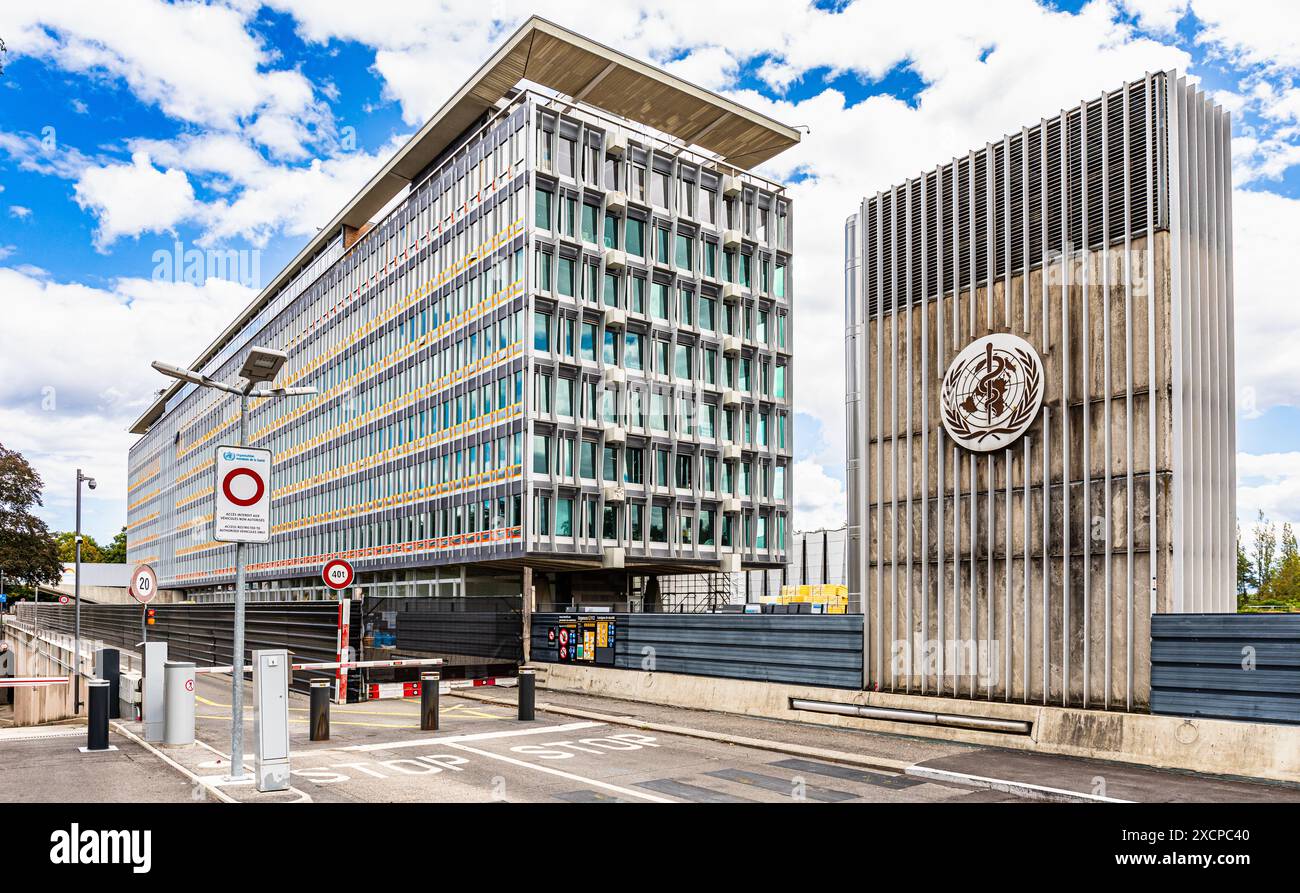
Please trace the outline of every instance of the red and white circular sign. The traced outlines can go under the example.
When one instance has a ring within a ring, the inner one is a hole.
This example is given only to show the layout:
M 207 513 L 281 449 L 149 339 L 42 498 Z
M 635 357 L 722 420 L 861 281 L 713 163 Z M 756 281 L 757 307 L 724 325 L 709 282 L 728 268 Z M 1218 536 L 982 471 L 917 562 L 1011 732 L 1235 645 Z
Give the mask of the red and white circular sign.
M 249 507 L 256 504 L 261 500 L 266 488 L 265 482 L 261 475 L 248 467 L 239 467 L 228 472 L 224 477 L 221 483 L 222 490 L 225 497 L 234 504 L 243 507 Z
M 322 571 L 322 577 L 327 586 L 334 590 L 343 590 L 352 584 L 355 574 L 352 565 L 346 560 L 336 557 L 325 564 Z
M 69 597 L 65 595 L 61 595 L 59 598 L 59 603 L 66 606 L 70 601 Z
M 129 587 L 130 594 L 138 601 L 143 604 L 148 603 L 156 594 L 158 586 L 156 573 L 150 565 L 142 564 L 134 570 Z

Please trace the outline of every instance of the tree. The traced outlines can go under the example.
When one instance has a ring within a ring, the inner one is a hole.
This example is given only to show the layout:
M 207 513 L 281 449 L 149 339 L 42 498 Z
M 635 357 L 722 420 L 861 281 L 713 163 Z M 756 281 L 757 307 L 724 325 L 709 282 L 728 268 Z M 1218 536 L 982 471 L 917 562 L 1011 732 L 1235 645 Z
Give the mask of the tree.
M 1244 600 L 1245 596 L 1257 586 L 1254 576 L 1252 563 L 1245 550 L 1242 539 L 1240 526 L 1239 522 L 1236 526 L 1237 594 L 1240 601 Z
M 125 563 L 127 559 L 127 537 L 124 525 L 107 547 L 101 547 L 102 561 L 109 563 Z
M 29 586 L 56 583 L 63 573 L 57 544 L 44 522 L 30 511 L 42 505 L 42 482 L 39 475 L 20 453 L 7 449 L 0 443 L 0 566 L 9 580 L 21 581 Z
M 1266 593 L 1276 570 L 1275 559 L 1277 544 L 1277 533 L 1275 528 L 1260 509 L 1253 534 L 1252 560 L 1257 590 L 1260 594 Z
M 54 534 L 54 538 L 58 546 L 60 560 L 66 563 L 75 561 L 76 556 L 75 541 L 75 533 L 71 531 L 59 531 Z M 83 534 L 81 560 L 85 563 L 100 563 L 104 561 L 102 549 L 91 536 Z
M 1284 523 L 1282 527 L 1277 567 L 1266 594 L 1273 599 L 1284 602 L 1292 602 L 1300 599 L 1300 546 L 1297 542 L 1297 537 L 1290 523 Z

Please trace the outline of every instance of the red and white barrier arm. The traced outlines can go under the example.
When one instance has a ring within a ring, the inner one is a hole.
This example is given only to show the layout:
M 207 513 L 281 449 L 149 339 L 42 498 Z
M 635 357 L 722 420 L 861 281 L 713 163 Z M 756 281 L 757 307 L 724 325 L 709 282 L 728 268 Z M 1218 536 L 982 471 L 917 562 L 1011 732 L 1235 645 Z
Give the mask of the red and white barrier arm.
M 422 683 L 418 681 L 408 681 L 406 682 L 380 683 L 371 683 L 367 689 L 368 700 L 416 698 L 420 696 Z M 442 680 L 439 689 L 440 693 L 449 693 L 453 690 L 473 687 L 488 686 L 508 687 L 517 685 L 516 677 L 485 677 L 487 678 L 456 680 Z
M 429 666 L 438 666 L 444 662 L 441 658 L 421 659 L 377 660 L 371 661 L 348 661 L 297 663 L 292 665 L 292 670 L 313 670 L 378 668 Z M 211 674 L 232 673 L 234 669 L 233 665 L 196 667 L 195 674 L 207 673 Z M 251 673 L 253 669 L 252 665 L 245 665 L 242 670 L 246 673 Z
M 57 676 L 55 677 L 6 677 L 0 678 L 0 688 L 33 687 L 38 687 L 69 683 L 69 676 Z

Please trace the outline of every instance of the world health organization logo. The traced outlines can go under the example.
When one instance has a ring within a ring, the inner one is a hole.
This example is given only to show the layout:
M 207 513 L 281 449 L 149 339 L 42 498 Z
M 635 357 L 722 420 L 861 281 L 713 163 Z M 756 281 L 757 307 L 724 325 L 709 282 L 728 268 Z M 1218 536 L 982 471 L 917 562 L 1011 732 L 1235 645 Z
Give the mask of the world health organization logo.
M 1041 359 L 1030 343 L 1014 335 L 998 333 L 977 339 L 960 352 L 950 365 L 944 379 L 941 395 L 941 410 L 944 427 L 953 439 L 970 450 L 988 452 L 1006 447 L 1018 439 L 1033 421 L 1041 407 L 1044 375 Z

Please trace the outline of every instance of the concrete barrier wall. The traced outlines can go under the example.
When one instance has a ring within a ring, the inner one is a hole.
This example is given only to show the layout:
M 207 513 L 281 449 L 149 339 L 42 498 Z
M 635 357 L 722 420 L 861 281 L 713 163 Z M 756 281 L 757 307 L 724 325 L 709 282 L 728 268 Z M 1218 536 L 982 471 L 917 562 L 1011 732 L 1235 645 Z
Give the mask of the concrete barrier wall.
M 889 733 L 1223 775 L 1300 782 L 1300 727 L 1282 725 L 1090 710 L 978 700 L 900 694 L 613 669 L 565 664 L 544 664 L 539 667 L 539 687 L 644 702 Z M 790 700 L 799 699 L 965 716 L 1017 720 L 1029 723 L 1030 734 L 1012 734 L 794 710 Z
M 4 636 L 15 656 L 15 676 L 69 676 L 72 666 L 73 638 L 60 635 L 39 635 L 5 624 Z M 21 687 L 14 690 L 14 726 L 31 726 L 76 717 L 74 686 L 70 683 L 35 687 Z M 92 671 L 94 660 L 94 642 L 83 640 L 81 670 L 86 673 Z

